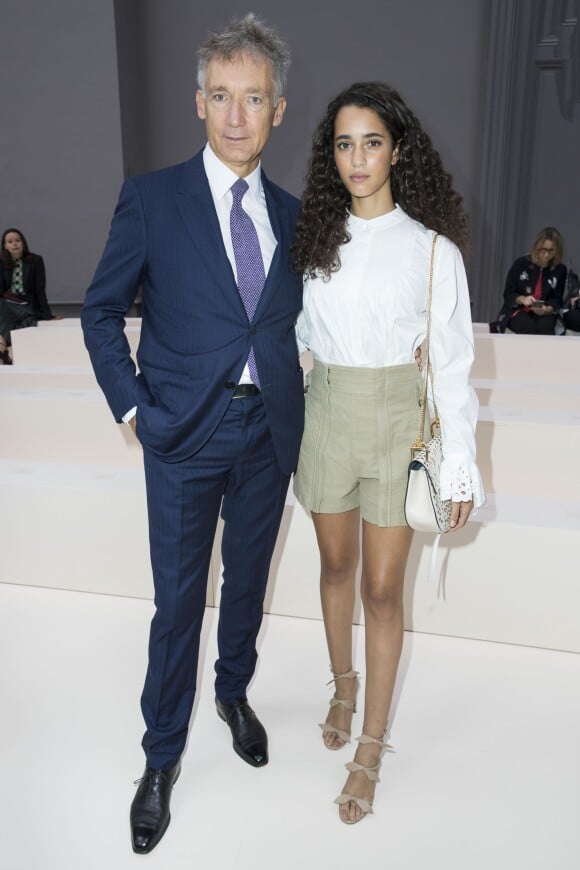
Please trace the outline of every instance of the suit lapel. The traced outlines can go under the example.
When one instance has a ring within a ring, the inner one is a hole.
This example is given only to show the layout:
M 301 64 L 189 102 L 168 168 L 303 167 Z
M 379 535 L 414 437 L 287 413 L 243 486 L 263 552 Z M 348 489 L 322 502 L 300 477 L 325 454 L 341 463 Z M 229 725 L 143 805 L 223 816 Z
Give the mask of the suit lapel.
M 224 246 L 220 227 L 203 164 L 201 152 L 184 165 L 181 186 L 177 193 L 177 206 L 190 234 L 193 243 L 203 259 L 208 270 L 214 275 L 220 286 L 233 289 L 239 300 L 239 295 L 234 275 Z
M 204 166 L 201 151 L 184 165 L 181 184 L 177 194 L 177 206 L 193 242 L 208 268 L 225 292 L 232 292 L 245 316 L 245 312 L 233 271 L 224 246 L 220 227 Z M 263 171 L 262 179 L 269 218 L 277 243 L 261 296 L 254 315 L 254 320 L 259 316 L 277 284 L 282 263 L 288 255 L 288 250 L 291 240 L 287 211 L 276 195 Z
M 22 277 L 24 290 L 27 292 L 30 290 L 30 278 L 32 267 L 32 260 L 24 259 L 23 260 Z
M 267 275 L 262 293 L 255 312 L 254 319 L 256 319 L 267 304 L 277 284 L 281 266 L 288 254 L 288 249 L 290 242 L 289 234 L 287 229 L 286 210 L 279 202 L 264 172 L 262 170 L 262 180 L 268 213 L 273 233 L 276 239 L 277 243 Z

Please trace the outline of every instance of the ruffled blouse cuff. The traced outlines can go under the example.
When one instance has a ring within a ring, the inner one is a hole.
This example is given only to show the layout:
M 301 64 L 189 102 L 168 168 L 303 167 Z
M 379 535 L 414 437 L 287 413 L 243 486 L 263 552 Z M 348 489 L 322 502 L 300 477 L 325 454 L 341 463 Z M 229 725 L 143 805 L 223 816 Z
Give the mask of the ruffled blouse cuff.
M 482 479 L 476 464 L 462 456 L 451 456 L 443 459 L 441 467 L 440 482 L 442 500 L 450 500 L 457 502 L 474 500 L 474 509 L 482 506 L 486 500 Z

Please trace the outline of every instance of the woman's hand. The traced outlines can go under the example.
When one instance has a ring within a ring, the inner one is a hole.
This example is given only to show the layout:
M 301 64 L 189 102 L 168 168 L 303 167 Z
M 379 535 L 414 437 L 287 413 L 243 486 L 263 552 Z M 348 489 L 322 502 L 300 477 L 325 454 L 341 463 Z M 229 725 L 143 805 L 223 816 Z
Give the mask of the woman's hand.
M 465 526 L 469 516 L 473 508 L 473 500 L 468 501 L 452 502 L 451 518 L 450 527 L 450 531 L 455 531 Z
M 534 296 L 530 294 L 531 295 L 523 295 L 519 296 L 516 300 L 517 304 L 522 305 L 526 307 L 529 307 L 536 301 Z

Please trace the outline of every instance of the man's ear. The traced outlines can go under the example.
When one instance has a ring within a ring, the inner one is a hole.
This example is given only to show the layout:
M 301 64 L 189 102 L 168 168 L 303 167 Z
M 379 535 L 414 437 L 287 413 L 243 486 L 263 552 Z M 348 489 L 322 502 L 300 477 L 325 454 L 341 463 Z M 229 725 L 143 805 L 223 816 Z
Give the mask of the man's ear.
M 198 89 L 195 96 L 198 118 L 205 120 L 206 118 L 206 113 L 205 100 L 202 90 Z
M 279 126 L 282 122 L 287 103 L 285 97 L 280 97 L 276 106 L 273 119 L 272 126 L 275 127 Z

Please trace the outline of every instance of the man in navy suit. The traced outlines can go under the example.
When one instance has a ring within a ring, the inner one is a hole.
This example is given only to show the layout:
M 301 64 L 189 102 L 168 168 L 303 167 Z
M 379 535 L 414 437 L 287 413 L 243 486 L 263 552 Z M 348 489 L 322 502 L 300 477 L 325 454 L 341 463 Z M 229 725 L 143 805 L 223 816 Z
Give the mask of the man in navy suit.
M 81 317 L 86 342 L 97 377 L 116 420 L 130 423 L 143 447 L 156 610 L 150 632 L 148 668 L 141 703 L 146 726 L 143 742 L 147 766 L 130 809 L 133 851 L 147 853 L 159 842 L 169 823 L 170 792 L 179 774 L 196 687 L 197 663 L 210 557 L 220 510 L 224 521 L 222 552 L 224 570 L 219 619 L 215 690 L 218 715 L 231 729 L 235 751 L 256 768 L 268 762 L 266 732 L 246 700 L 246 690 L 256 667 L 256 644 L 269 568 L 291 474 L 295 468 L 303 425 L 303 382 L 293 327 L 301 307 L 302 281 L 290 268 L 289 252 L 299 201 L 266 179 L 259 158 L 273 127 L 281 124 L 286 104 L 282 95 L 290 59 L 285 44 L 251 14 L 209 37 L 199 52 L 197 111 L 206 126 L 208 145 L 189 162 L 125 181 L 105 249 L 87 294 Z M 125 316 L 141 287 L 142 323 L 136 371 L 124 333 Z

